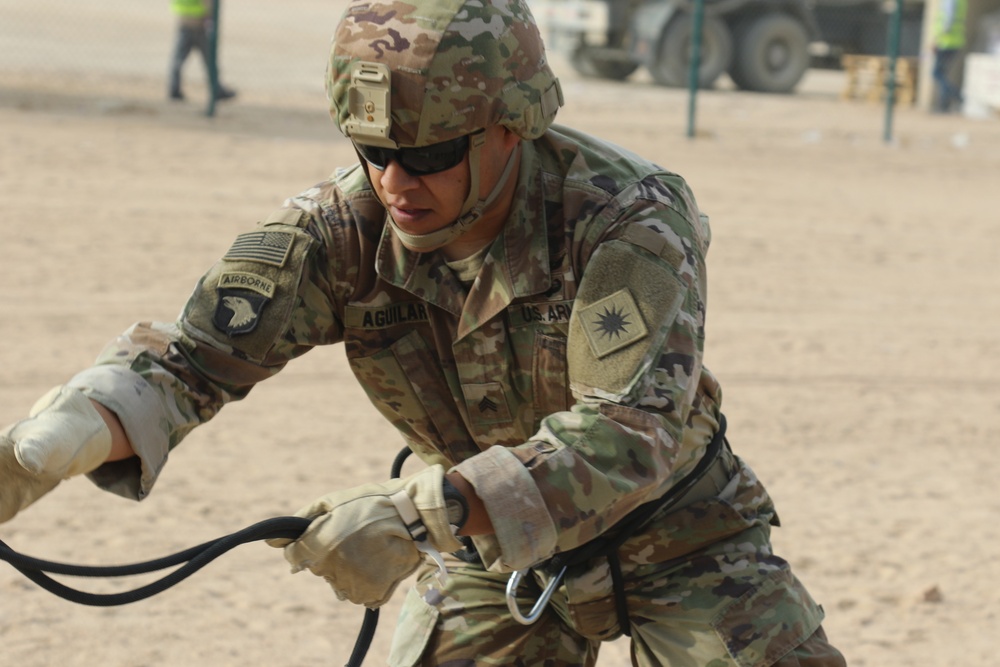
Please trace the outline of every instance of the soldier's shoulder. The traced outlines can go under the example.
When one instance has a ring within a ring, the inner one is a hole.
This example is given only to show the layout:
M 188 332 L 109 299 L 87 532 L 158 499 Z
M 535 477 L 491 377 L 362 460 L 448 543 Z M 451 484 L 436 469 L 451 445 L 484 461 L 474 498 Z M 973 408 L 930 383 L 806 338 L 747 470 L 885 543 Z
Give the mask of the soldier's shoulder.
M 675 187 L 687 188 L 683 178 L 653 161 L 626 148 L 595 136 L 564 126 L 554 125 L 537 144 L 543 171 L 562 176 L 566 187 L 579 187 L 591 189 L 596 194 L 602 193 L 609 198 L 618 197 L 650 181 L 662 181 L 671 189 Z
M 311 224 L 323 227 L 335 227 L 346 228 L 371 224 L 380 225 L 384 218 L 385 212 L 360 165 L 344 168 L 339 168 L 326 179 L 290 198 L 285 203 L 283 207 L 301 209 L 306 215 L 298 220 L 297 226 L 306 227 Z

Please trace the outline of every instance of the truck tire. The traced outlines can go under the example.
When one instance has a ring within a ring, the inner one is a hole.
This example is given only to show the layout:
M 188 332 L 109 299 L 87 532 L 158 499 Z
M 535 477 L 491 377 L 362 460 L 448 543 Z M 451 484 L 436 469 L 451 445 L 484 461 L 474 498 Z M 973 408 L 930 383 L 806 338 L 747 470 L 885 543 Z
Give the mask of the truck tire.
M 599 56 L 597 52 L 585 46 L 580 46 L 571 54 L 570 61 L 571 65 L 576 72 L 586 77 L 607 79 L 619 81 L 624 80 L 638 68 L 638 64 L 626 61 L 605 59 Z
M 670 21 L 662 35 L 656 59 L 647 67 L 654 80 L 661 85 L 673 87 L 687 87 L 691 60 L 693 21 L 691 15 L 683 14 Z M 733 40 L 728 28 L 723 21 L 714 17 L 704 17 L 699 68 L 699 88 L 710 88 L 719 76 L 730 67 L 733 55 Z
M 809 38 L 806 27 L 797 19 L 785 13 L 769 13 L 743 24 L 736 32 L 736 54 L 729 72 L 730 76 L 739 88 L 750 91 L 773 93 L 787 93 L 792 91 L 803 77 L 810 63 L 810 55 L 808 50 Z

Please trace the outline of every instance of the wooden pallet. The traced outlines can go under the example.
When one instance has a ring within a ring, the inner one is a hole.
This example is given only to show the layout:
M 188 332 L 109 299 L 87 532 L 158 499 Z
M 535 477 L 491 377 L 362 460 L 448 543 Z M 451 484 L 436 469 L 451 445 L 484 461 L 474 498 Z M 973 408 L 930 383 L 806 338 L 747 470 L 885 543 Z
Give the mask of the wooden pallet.
M 841 62 L 847 76 L 845 87 L 840 98 L 847 100 L 863 100 L 871 102 L 885 101 L 888 82 L 888 60 L 887 56 L 844 55 Z M 916 89 L 918 77 L 918 59 L 914 57 L 900 57 L 896 58 L 895 97 L 896 102 L 903 105 L 912 105 L 916 99 Z

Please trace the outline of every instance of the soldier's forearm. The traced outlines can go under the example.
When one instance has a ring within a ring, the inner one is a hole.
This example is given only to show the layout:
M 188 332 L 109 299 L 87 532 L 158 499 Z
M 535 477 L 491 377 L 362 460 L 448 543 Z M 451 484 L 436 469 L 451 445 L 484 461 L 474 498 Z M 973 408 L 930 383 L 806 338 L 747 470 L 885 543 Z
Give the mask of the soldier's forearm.
M 469 507 L 469 514 L 466 522 L 459 534 L 465 536 L 471 536 L 493 534 L 494 530 L 491 520 L 482 501 L 470 483 L 460 474 L 456 472 L 449 472 L 447 476 L 448 481 L 464 496 Z
M 98 412 L 104 420 L 111 433 L 112 439 L 112 445 L 107 461 L 116 461 L 132 457 L 136 455 L 120 421 L 115 413 L 96 401 L 91 400 Z

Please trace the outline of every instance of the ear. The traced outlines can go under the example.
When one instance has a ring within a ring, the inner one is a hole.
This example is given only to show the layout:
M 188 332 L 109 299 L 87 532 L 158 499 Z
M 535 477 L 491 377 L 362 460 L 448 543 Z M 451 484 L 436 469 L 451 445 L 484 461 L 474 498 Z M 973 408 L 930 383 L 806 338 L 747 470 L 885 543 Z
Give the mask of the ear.
M 521 138 L 507 127 L 501 126 L 503 132 L 502 139 L 502 143 L 505 153 L 511 151 L 521 140 Z

